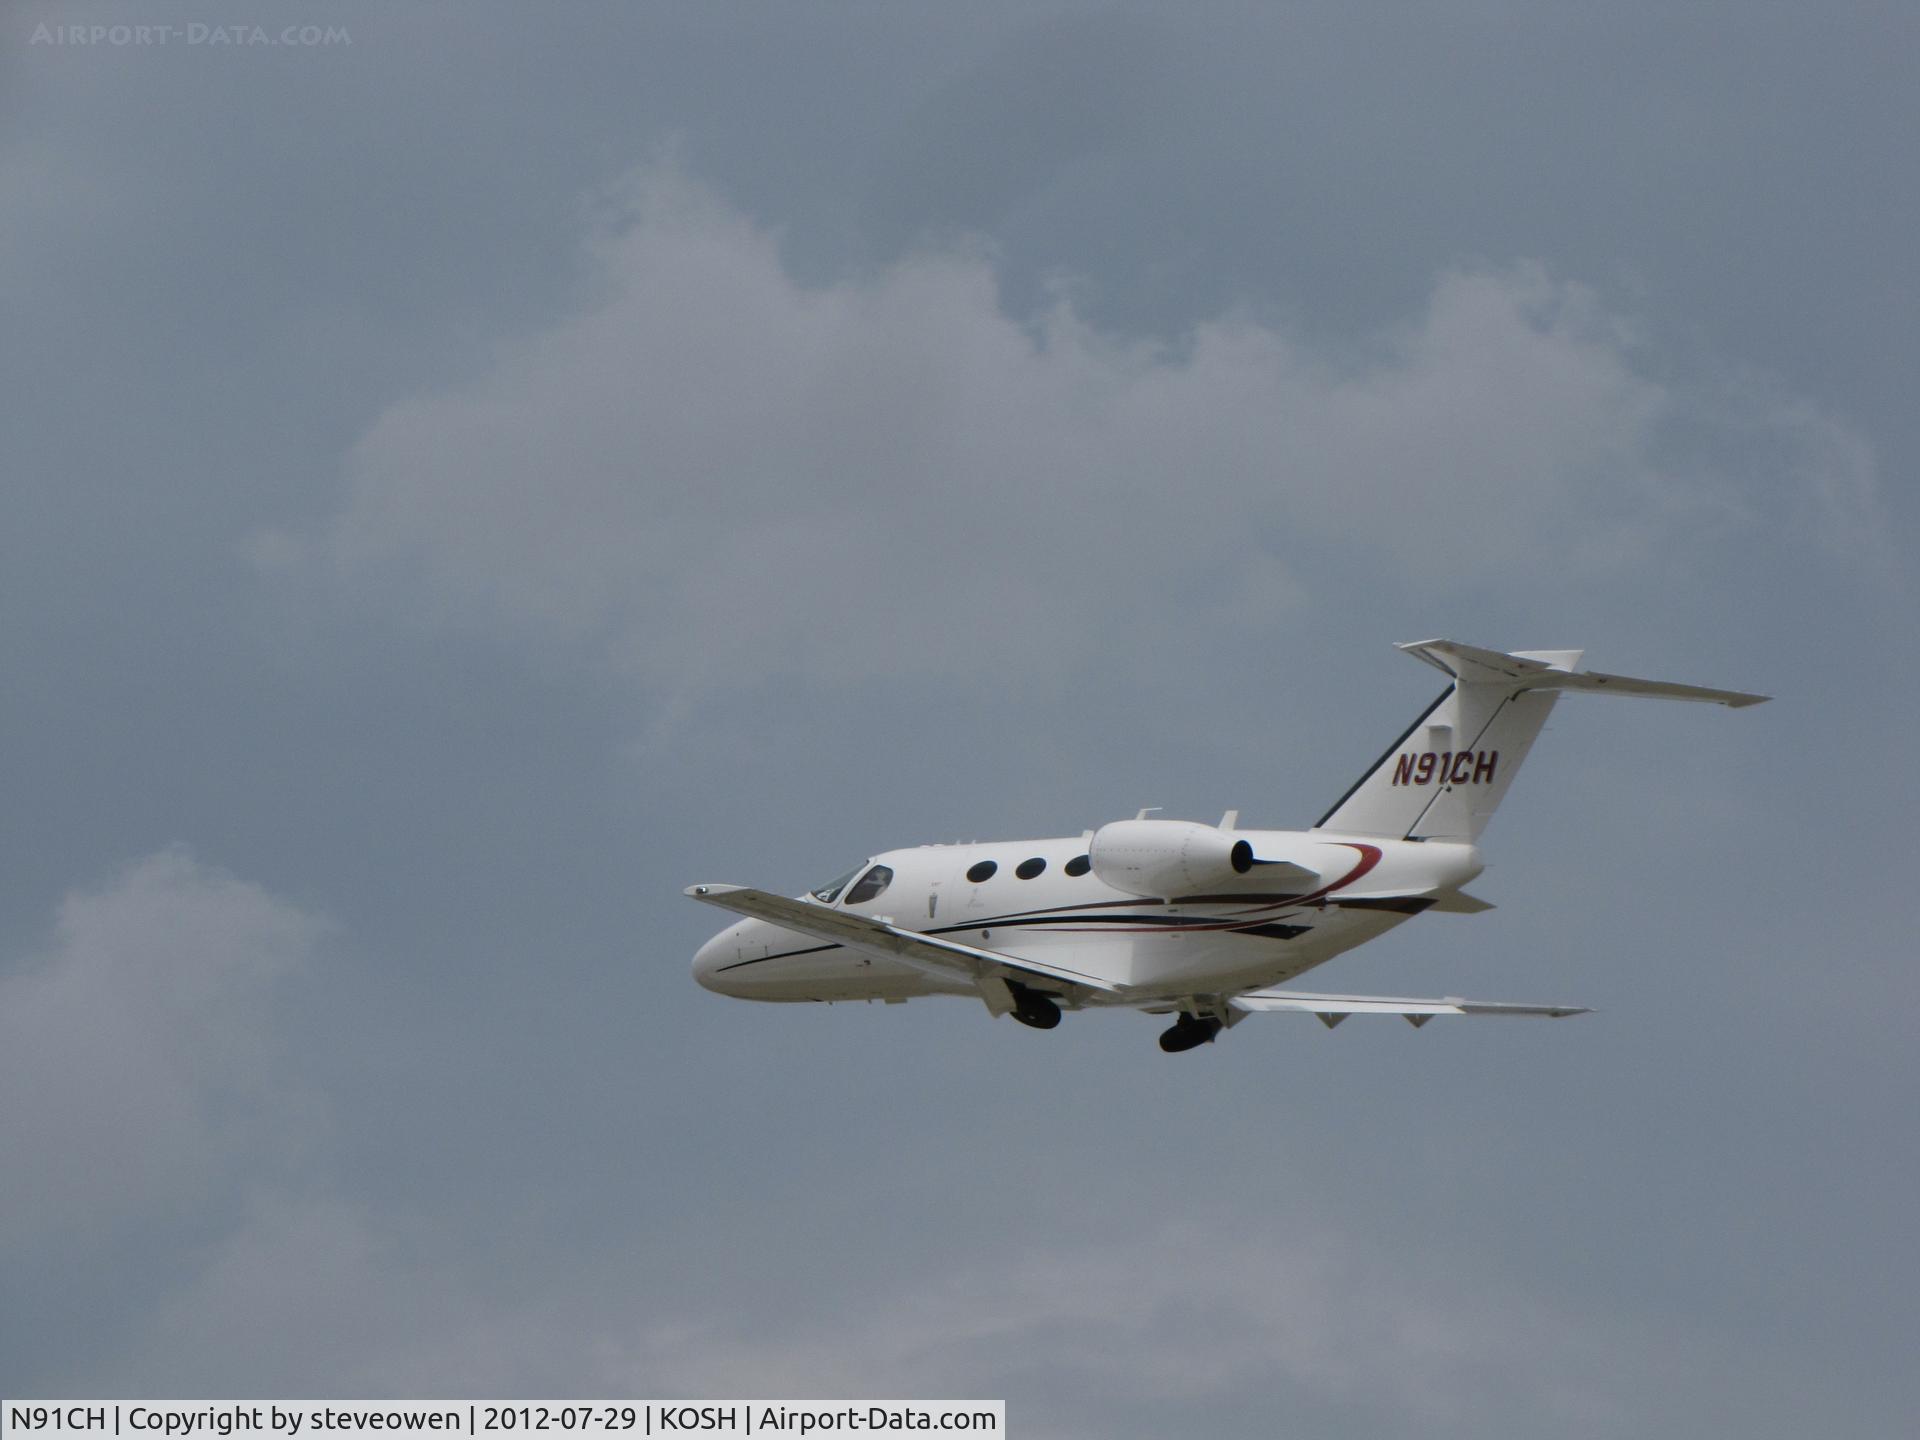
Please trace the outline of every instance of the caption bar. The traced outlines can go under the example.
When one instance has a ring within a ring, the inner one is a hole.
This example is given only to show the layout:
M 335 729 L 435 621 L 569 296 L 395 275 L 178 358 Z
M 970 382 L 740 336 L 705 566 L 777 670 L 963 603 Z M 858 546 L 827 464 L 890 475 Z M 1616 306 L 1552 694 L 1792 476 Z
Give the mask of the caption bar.
M 1000 1437 L 1005 1433 L 1005 1401 L 749 1401 L 745 1400 L 483 1401 L 0 1401 L 0 1440 L 39 1439 L 73 1433 L 143 1440 L 224 1440 L 237 1436 L 290 1440 L 322 1434 L 332 1440 L 407 1432 L 493 1437 L 545 1434 L 630 1440 L 635 1436 L 694 1434 L 713 1436 L 812 1436 L 866 1434 L 964 1434 Z

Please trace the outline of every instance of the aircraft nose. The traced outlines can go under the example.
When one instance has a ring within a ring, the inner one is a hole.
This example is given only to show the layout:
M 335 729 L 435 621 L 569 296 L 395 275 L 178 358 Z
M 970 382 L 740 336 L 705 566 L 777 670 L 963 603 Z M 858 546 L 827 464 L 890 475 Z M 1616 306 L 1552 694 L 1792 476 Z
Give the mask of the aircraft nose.
M 697 950 L 692 963 L 692 975 L 703 988 L 718 992 L 717 969 L 727 958 L 723 952 L 721 942 L 724 936 L 716 935 Z
M 734 965 L 740 958 L 740 933 L 749 922 L 742 922 L 718 933 L 700 947 L 693 958 L 692 973 L 696 981 L 704 988 L 719 994 L 738 995 L 741 989 L 737 983 L 732 983 L 724 972 L 726 968 Z

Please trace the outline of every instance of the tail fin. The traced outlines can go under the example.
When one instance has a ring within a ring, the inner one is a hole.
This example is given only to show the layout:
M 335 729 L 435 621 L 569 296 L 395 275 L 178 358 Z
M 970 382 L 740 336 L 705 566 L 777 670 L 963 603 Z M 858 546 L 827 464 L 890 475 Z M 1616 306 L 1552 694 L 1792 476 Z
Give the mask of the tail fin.
M 1769 697 L 1577 670 L 1583 651 L 1498 652 L 1437 640 L 1397 646 L 1447 673 L 1454 682 L 1320 821 L 1315 829 L 1388 838 L 1476 840 L 1505 794 L 1562 691 L 1574 690 L 1717 703 L 1735 708 L 1758 703 Z

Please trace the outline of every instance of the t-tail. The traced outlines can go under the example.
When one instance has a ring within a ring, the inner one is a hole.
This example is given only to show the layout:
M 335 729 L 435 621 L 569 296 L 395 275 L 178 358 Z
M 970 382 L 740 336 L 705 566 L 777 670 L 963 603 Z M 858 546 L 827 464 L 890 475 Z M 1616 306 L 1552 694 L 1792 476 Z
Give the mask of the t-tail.
M 1706 702 L 1738 707 L 1761 703 L 1766 696 L 1579 670 L 1582 651 L 1493 651 L 1436 639 L 1397 646 L 1450 675 L 1452 683 L 1316 825 L 1315 830 L 1383 838 L 1477 840 L 1502 799 L 1562 692 L 1576 691 Z

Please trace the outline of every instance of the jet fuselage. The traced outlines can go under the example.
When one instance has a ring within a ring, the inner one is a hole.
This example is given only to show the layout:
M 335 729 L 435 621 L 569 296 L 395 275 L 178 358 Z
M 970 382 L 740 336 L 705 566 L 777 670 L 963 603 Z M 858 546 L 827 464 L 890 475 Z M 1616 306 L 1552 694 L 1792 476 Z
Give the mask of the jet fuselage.
M 914 847 L 877 854 L 827 899 L 812 897 L 816 903 L 886 920 L 895 926 L 1102 977 L 1127 990 L 1135 1007 L 1146 995 L 1178 998 L 1280 984 L 1382 933 L 1431 905 L 1435 896 L 1468 883 L 1483 867 L 1472 844 L 1333 837 L 1319 832 L 1243 832 L 1264 861 L 1282 860 L 1315 872 L 1319 879 L 1276 886 L 1262 877 L 1275 866 L 1261 865 L 1206 893 L 1157 897 L 1128 893 L 1105 883 L 1086 866 L 1089 837 Z M 926 995 L 974 993 L 969 981 L 852 950 L 757 919 L 745 919 L 716 935 L 695 956 L 695 975 L 710 990 L 742 998 L 795 1001 L 900 1000 Z M 877 866 L 891 873 L 878 893 L 855 899 Z

